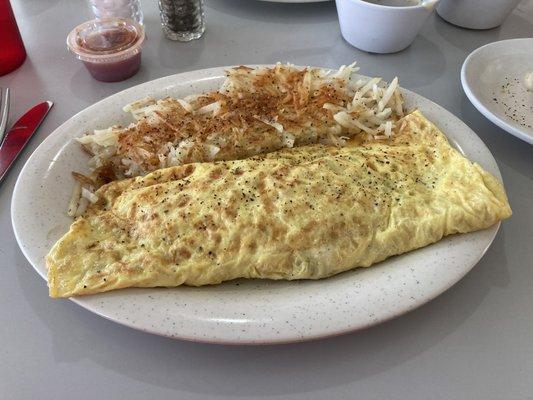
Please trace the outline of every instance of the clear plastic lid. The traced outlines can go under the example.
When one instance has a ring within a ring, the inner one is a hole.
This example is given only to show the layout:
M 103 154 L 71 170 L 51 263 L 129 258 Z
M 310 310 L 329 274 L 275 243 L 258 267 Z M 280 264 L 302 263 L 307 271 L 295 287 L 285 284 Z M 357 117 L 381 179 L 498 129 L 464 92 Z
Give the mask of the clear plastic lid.
M 70 51 L 76 54 L 78 59 L 94 63 L 99 63 L 114 62 L 131 57 L 141 51 L 141 47 L 145 39 L 145 35 L 144 28 L 140 25 L 132 20 L 119 18 L 105 18 L 107 19 L 94 20 L 88 21 L 78 26 L 71 31 L 67 38 L 67 45 Z

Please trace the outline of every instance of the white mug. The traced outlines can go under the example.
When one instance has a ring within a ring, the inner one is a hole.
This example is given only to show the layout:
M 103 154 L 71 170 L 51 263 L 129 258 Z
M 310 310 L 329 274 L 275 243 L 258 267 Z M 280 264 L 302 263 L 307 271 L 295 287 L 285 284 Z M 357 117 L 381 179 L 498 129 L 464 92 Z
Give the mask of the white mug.
M 437 8 L 437 12 L 442 18 L 451 23 L 458 26 L 473 29 L 487 29 L 494 28 L 502 24 L 507 17 L 518 4 L 521 0 L 441 0 Z
M 401 51 L 410 45 L 420 30 L 423 24 L 439 0 L 426 0 L 417 5 L 405 6 L 387 6 L 360 0 L 336 0 L 337 11 L 342 35 L 346 41 L 355 47 L 368 52 L 379 53 L 391 53 Z

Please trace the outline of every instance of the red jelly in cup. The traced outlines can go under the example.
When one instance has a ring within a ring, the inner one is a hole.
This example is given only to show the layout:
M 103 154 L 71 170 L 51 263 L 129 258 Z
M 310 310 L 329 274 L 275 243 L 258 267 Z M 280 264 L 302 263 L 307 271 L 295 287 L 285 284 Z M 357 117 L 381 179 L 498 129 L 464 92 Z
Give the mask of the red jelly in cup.
M 88 21 L 80 25 L 71 31 L 67 38 L 67 44 L 69 48 L 85 65 L 95 80 L 106 82 L 114 82 L 124 80 L 138 73 L 141 61 L 141 48 L 145 38 L 144 28 L 132 20 L 117 18 L 107 18 L 105 19 Z

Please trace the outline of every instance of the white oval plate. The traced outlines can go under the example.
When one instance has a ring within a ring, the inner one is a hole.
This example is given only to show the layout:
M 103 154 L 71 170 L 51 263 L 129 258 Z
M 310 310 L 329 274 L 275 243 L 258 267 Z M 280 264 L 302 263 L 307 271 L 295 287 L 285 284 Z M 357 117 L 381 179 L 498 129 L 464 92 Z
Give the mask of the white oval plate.
M 431 246 L 392 258 L 371 268 L 354 270 L 331 278 L 317 281 L 281 282 L 255 280 L 230 282 L 215 286 L 119 290 L 97 295 L 73 298 L 74 302 L 93 312 L 116 322 L 151 333 L 194 341 L 243 344 L 293 342 L 335 335 L 367 327 L 402 314 L 427 302 L 453 285 L 476 264 L 494 239 L 498 226 L 470 234 L 449 237 Z M 109 97 L 89 107 L 64 123 L 41 144 L 26 163 L 16 184 L 12 201 L 12 219 L 15 235 L 24 254 L 39 274 L 46 279 L 45 256 L 56 240 L 67 231 L 71 221 L 65 214 L 72 187 L 71 169 L 82 170 L 88 158 L 72 140 L 87 131 L 129 121 L 121 110 L 125 104 L 148 95 L 159 97 L 170 95 L 180 97 L 218 88 L 224 78 L 224 68 L 214 68 L 170 76 L 136 86 Z M 443 108 L 416 94 L 405 90 L 404 95 L 408 107 L 418 107 L 445 132 L 450 140 L 470 158 L 501 179 L 496 162 L 484 144 L 466 125 Z
M 464 61 L 461 72 L 461 80 L 464 91 L 471 102 L 482 114 L 499 127 L 511 134 L 533 145 L 533 92 L 527 91 L 524 82 L 525 73 L 533 71 L 533 38 L 524 38 L 494 42 L 481 47 L 472 52 Z

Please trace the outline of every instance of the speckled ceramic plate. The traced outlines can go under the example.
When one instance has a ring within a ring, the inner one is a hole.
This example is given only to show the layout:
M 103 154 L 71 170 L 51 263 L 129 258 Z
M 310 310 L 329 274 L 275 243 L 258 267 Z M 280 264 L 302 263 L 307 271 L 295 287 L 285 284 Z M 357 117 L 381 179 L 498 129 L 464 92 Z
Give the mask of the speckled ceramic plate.
M 74 302 L 99 315 L 130 327 L 169 337 L 206 342 L 245 344 L 301 341 L 340 334 L 364 328 L 403 314 L 427 302 L 450 287 L 460 279 L 477 263 L 494 239 L 498 226 L 469 234 L 448 237 L 433 245 L 385 261 L 371 268 L 354 270 L 320 281 L 277 282 L 253 280 L 228 282 L 217 286 L 119 290 L 98 295 L 73 298 Z M 222 67 L 171 76 L 145 83 L 116 94 L 89 107 L 63 124 L 42 143 L 26 163 L 17 181 L 12 202 L 12 218 L 15 235 L 24 254 L 39 274 L 46 279 L 44 257 L 55 241 L 66 232 L 71 220 L 64 214 L 72 189 L 71 169 L 79 170 L 87 157 L 71 139 L 80 136 L 86 131 L 128 121 L 121 109 L 125 104 L 148 95 L 178 97 L 218 88 L 224 76 Z M 465 124 L 441 107 L 422 97 L 406 90 L 404 94 L 408 107 L 418 107 L 444 131 L 457 148 L 499 178 L 500 174 L 494 159 L 485 145 Z
M 488 44 L 477 49 L 469 55 L 462 66 L 461 79 L 464 91 L 471 102 L 484 116 L 507 132 L 533 145 L 533 91 L 528 91 L 525 84 L 525 74 L 533 71 L 533 38 L 524 38 L 500 41 Z

